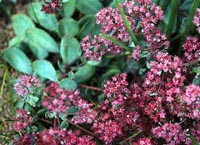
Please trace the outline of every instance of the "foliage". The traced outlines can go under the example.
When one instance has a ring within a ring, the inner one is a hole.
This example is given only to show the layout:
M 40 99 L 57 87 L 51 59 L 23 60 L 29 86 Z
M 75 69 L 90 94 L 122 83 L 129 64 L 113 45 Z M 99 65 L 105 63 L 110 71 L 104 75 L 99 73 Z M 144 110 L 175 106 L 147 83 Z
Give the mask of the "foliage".
M 200 117 L 200 90 L 199 65 L 200 57 L 199 20 L 199 0 L 185 0 L 183 3 L 179 0 L 170 1 L 166 0 L 146 0 L 107 1 L 91 0 L 56 0 L 46 1 L 29 3 L 28 14 L 14 14 L 11 19 L 15 37 L 10 41 L 7 49 L 2 54 L 2 58 L 12 67 L 25 75 L 20 75 L 14 87 L 18 100 L 15 105 L 17 110 L 13 125 L 15 133 L 12 144 L 67 144 L 84 144 L 88 145 L 99 144 L 170 144 L 196 144 L 200 143 L 199 133 L 200 125 L 199 121 Z

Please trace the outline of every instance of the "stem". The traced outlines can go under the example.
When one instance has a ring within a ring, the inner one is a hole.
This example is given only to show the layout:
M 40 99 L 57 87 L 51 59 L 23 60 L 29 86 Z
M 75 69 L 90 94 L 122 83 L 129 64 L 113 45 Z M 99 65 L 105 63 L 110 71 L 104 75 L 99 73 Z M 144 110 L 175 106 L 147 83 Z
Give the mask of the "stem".
M 164 13 L 165 13 L 166 9 L 171 1 L 172 0 L 165 0 L 161 7 Z
M 75 126 L 81 130 L 93 136 L 98 138 L 96 135 L 88 130 L 87 130 L 84 128 L 76 124 L 75 124 L 68 119 L 67 120 L 71 125 Z
M 50 121 L 43 118 L 40 119 L 40 120 L 46 123 L 48 123 L 52 125 L 53 123 Z
M 100 33 L 99 36 L 104 38 L 112 42 L 117 45 L 118 45 L 122 48 L 123 48 L 128 51 L 130 51 L 128 47 L 126 45 L 119 41 L 117 39 L 110 36 L 106 34 Z
M 128 20 L 127 20 L 126 16 L 123 12 L 123 11 L 120 6 L 118 0 L 115 0 L 115 4 L 117 8 L 118 9 L 120 14 L 122 18 L 129 33 L 131 37 L 132 42 L 136 43 L 135 44 L 135 45 L 138 44 L 138 41 L 136 37 L 133 32 Z
M 174 21 L 177 13 L 179 2 L 179 0 L 173 0 L 172 3 L 172 8 L 169 20 L 169 23 L 168 24 L 166 33 L 169 38 L 171 37 L 171 34 L 173 30 Z
M 119 144 L 122 144 L 131 139 L 137 136 L 141 133 L 142 133 L 142 130 L 140 130 L 131 136 L 120 142 Z
M 200 1 L 198 0 L 194 0 L 193 4 L 192 4 L 190 12 L 188 21 L 187 22 L 187 23 L 182 35 L 187 35 L 192 25 L 193 19 L 196 12 L 197 7 L 198 8 Z
M 0 68 L 3 68 L 4 69 L 4 73 L 2 82 L 0 92 L 0 97 L 2 97 L 5 84 L 7 76 L 8 76 L 8 69 L 5 65 L 1 64 L 0 63 Z
M 186 63 L 185 63 L 182 65 L 189 66 L 194 65 L 200 62 L 200 59 L 198 59 L 192 62 Z
M 175 40 L 182 36 L 184 36 L 188 34 L 192 26 L 193 18 L 195 14 L 196 10 L 198 7 L 200 3 L 200 1 L 198 0 L 194 0 L 192 4 L 191 9 L 189 14 L 189 18 L 186 24 L 185 28 L 182 33 L 180 33 L 175 37 L 171 40 Z
M 89 89 L 91 90 L 102 91 L 102 89 L 97 87 L 89 86 L 81 84 L 80 83 L 79 87 Z

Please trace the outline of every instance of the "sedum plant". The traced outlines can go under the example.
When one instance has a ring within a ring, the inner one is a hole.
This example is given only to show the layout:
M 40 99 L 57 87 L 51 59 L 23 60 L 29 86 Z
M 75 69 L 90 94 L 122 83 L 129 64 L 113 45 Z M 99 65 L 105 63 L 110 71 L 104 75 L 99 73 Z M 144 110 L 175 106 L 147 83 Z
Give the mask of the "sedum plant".
M 145 145 L 163 144 L 176 145 L 183 144 L 190 145 L 199 143 L 200 95 L 199 63 L 200 59 L 199 20 L 199 0 L 187 0 L 182 3 L 178 0 L 170 1 L 154 0 L 129 0 L 121 1 L 115 0 L 105 7 L 98 1 L 87 1 L 75 0 L 62 1 L 56 0 L 46 1 L 31 3 L 28 11 L 31 18 L 23 14 L 18 14 L 12 17 L 13 27 L 17 36 L 11 40 L 8 48 L 3 53 L 4 60 L 17 70 L 25 74 L 20 76 L 14 86 L 14 90 L 19 98 L 16 104 L 17 110 L 13 127 L 15 134 L 12 144 L 20 145 L 31 144 L 75 145 L 118 144 Z M 78 22 L 73 16 L 73 12 L 83 15 Z M 55 13 L 63 19 L 58 20 Z

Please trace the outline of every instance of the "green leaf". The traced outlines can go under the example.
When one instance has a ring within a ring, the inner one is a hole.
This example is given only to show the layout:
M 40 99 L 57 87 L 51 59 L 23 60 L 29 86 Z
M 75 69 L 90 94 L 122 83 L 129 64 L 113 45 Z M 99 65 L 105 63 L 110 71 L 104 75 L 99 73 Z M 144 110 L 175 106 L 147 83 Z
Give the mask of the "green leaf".
M 56 112 L 46 112 L 45 115 L 46 118 L 52 118 L 56 117 Z
M 24 14 L 17 14 L 15 15 L 14 15 L 11 17 L 12 23 L 13 28 L 16 35 L 19 36 L 23 35 L 27 29 L 31 28 L 35 28 L 35 26 L 31 19 L 26 15 Z
M 192 142 L 192 145 L 198 145 L 198 142 L 195 137 L 191 134 L 190 133 L 190 138 Z
M 61 22 L 60 20 L 58 24 L 57 31 L 59 36 L 62 37 L 65 35 L 75 36 L 78 32 L 79 31 L 79 27 L 78 22 L 71 18 L 65 18 L 61 20 Z
M 59 82 L 60 87 L 65 89 L 69 91 L 70 90 L 75 90 L 77 87 L 77 83 L 73 80 L 69 78 L 66 78 L 62 80 Z
M 63 9 L 64 15 L 66 17 L 71 17 L 73 14 L 75 10 L 75 0 L 68 0 L 66 1 L 67 0 L 63 1 L 63 7 L 62 5 Z
M 83 38 L 88 34 L 92 35 L 99 34 L 101 26 L 96 24 L 95 20 L 96 21 L 94 16 L 92 15 L 87 15 L 83 17 L 78 21 L 80 22 L 78 22 L 80 27 L 80 31 L 79 31 L 78 35 L 80 38 L 81 39 Z
M 44 3 L 40 2 L 36 2 L 32 3 L 29 5 L 28 12 L 31 17 L 35 22 L 40 24 L 43 27 L 48 30 L 53 31 L 56 29 L 57 25 L 57 20 L 55 14 L 45 14 L 42 10 L 41 12 L 42 4 Z
M 74 77 L 75 81 L 79 83 L 82 82 L 86 81 L 87 80 L 91 77 L 93 76 L 91 75 L 93 75 L 95 71 L 95 67 L 91 65 L 87 64 L 86 64 L 80 68 L 74 75 Z
M 76 38 L 72 37 L 68 37 L 67 36 L 63 37 L 61 41 L 60 52 L 63 62 L 69 64 L 73 63 L 77 58 L 81 56 L 81 51 L 79 42 Z
M 49 61 L 45 60 L 35 60 L 37 61 L 33 62 L 33 66 L 34 72 L 40 76 L 41 77 L 49 79 L 49 80 L 57 82 L 58 80 L 56 72 L 53 66 Z
M 87 64 L 95 66 L 97 66 L 102 62 L 100 61 L 96 62 L 96 61 L 89 60 L 88 62 L 87 60 Z
M 33 53 L 37 58 L 41 59 L 45 58 L 48 54 L 48 52 L 56 53 L 59 52 L 59 49 L 57 44 L 53 38 L 47 33 L 44 31 L 40 29 L 34 28 L 35 29 L 30 29 L 26 31 L 26 41 L 28 44 L 30 48 Z
M 76 3 L 76 7 L 81 13 L 86 14 L 94 14 L 98 12 L 103 7 L 99 0 L 77 0 Z
M 9 42 L 8 46 L 9 48 L 14 47 L 22 48 L 26 46 L 23 45 L 25 45 L 24 41 L 25 35 L 21 35 L 23 36 L 18 36 L 11 39 Z
M 69 127 L 69 123 L 65 120 L 63 121 L 62 121 L 60 126 L 61 126 L 62 129 L 67 128 Z
M 198 76 L 200 73 L 200 67 L 193 67 L 192 71 L 196 73 Z
M 37 96 L 29 95 L 29 97 L 28 102 L 31 106 L 36 107 L 36 103 L 38 102 L 39 98 Z
M 21 72 L 27 74 L 32 74 L 32 70 L 31 63 L 30 59 L 27 57 L 25 53 L 20 50 L 16 48 L 8 48 L 10 49 L 6 49 L 3 53 L 3 59 L 9 63 L 12 67 Z

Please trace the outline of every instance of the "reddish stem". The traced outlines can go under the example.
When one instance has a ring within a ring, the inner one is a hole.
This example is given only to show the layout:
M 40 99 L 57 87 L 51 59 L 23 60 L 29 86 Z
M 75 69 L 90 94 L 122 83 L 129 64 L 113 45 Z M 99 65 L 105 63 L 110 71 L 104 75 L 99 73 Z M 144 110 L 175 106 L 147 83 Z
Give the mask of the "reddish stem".
M 81 84 L 80 83 L 79 87 L 89 89 L 91 90 L 102 91 L 102 89 L 97 87 L 89 86 Z
M 43 118 L 41 118 L 42 121 L 50 124 L 54 124 L 52 122 Z
M 87 130 L 84 128 L 78 125 L 73 123 L 73 122 L 68 119 L 67 120 L 71 125 L 75 126 L 81 130 L 95 137 L 98 137 L 96 135 L 88 130 Z

